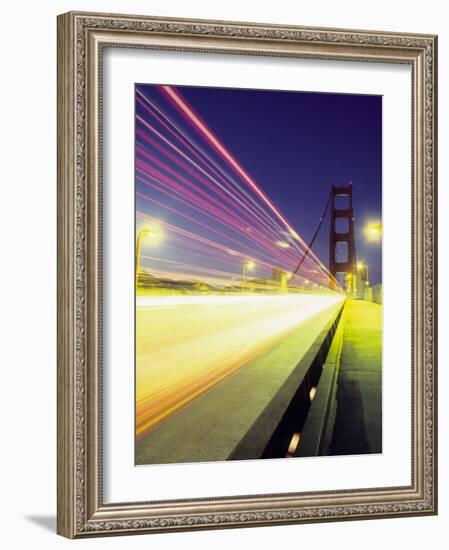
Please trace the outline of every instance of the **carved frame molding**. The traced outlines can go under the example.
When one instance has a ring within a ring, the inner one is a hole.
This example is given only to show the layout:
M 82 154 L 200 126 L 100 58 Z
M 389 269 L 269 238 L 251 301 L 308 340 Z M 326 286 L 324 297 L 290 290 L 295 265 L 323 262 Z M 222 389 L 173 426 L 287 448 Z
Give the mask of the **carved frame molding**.
M 437 348 L 436 179 L 437 36 L 378 32 L 278 26 L 231 22 L 182 20 L 134 16 L 69 12 L 58 17 L 58 533 L 71 538 L 99 535 L 293 523 L 433 514 L 437 513 L 436 352 Z M 102 52 L 104 47 L 151 48 L 226 54 L 282 56 L 363 62 L 406 63 L 412 67 L 412 146 L 413 178 L 412 333 L 412 485 L 407 487 L 384 488 L 274 495 L 258 495 L 158 502 L 106 504 L 102 502 L 101 374 L 102 296 L 101 248 L 102 236 L 101 128 Z

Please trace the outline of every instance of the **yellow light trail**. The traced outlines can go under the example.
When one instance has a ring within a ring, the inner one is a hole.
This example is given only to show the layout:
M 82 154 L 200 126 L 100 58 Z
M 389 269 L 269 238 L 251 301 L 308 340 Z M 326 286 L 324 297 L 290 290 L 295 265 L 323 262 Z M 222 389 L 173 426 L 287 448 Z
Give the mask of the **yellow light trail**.
M 288 333 L 316 315 L 338 303 L 344 297 L 337 295 L 287 295 L 195 296 L 174 295 L 170 296 L 138 296 L 136 302 L 136 435 L 139 439 L 208 390 L 268 350 Z

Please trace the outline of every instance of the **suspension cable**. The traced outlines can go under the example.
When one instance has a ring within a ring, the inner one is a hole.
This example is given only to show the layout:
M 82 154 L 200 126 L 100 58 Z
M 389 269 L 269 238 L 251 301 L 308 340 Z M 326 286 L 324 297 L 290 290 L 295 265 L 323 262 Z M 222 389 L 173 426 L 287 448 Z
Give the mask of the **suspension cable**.
M 331 189 L 325 208 L 317 228 L 307 248 L 299 262 L 288 282 L 288 286 L 292 280 L 297 273 L 308 255 L 319 232 L 324 222 L 333 194 Z

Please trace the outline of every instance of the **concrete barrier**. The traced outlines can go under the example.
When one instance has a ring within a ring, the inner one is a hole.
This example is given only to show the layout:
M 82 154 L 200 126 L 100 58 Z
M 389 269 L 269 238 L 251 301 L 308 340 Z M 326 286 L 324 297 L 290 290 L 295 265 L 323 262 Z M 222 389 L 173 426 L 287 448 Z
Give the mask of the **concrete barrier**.
M 311 404 L 310 395 L 311 389 L 317 386 L 343 310 L 344 302 L 316 339 L 291 374 L 248 431 L 227 459 L 233 460 L 254 459 L 255 456 L 262 458 L 279 458 L 287 456 L 289 447 L 293 434 L 301 432 Z
M 343 338 L 344 320 L 344 309 L 338 323 L 333 340 L 320 377 L 315 396 L 313 400 L 302 430 L 301 438 L 294 454 L 295 457 L 317 456 L 329 454 L 329 447 L 332 439 L 334 422 L 336 413 L 336 385 Z

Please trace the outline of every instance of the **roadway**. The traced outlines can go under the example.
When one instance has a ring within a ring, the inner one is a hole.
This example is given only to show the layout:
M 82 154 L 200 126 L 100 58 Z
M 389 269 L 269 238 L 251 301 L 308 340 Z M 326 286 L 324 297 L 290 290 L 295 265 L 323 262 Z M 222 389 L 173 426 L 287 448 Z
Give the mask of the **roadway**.
M 136 312 L 136 434 L 138 442 L 208 391 L 234 375 L 244 367 L 253 364 L 257 359 L 266 356 L 280 341 L 321 315 L 327 320 L 343 297 L 329 294 L 305 295 L 260 295 L 219 295 L 192 296 L 186 295 L 138 296 Z M 295 349 L 291 364 L 296 364 L 306 349 Z M 321 320 L 309 337 L 308 342 L 322 326 Z

